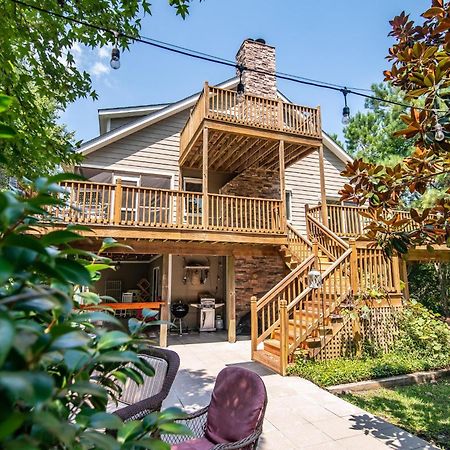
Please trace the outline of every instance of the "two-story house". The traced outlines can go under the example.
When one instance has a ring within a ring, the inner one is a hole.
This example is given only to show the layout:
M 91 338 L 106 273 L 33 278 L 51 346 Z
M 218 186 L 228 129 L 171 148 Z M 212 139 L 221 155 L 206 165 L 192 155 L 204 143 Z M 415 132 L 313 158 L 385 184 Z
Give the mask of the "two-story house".
M 230 342 L 235 341 L 237 324 L 251 309 L 252 356 L 282 372 L 297 348 L 308 348 L 316 356 L 344 326 L 338 307 L 352 290 L 381 284 L 395 296 L 400 294 L 399 261 L 384 262 L 381 253 L 351 239 L 361 235 L 364 220 L 353 206 L 339 204 L 338 193 L 345 180 L 339 175 L 351 157 L 322 131 L 320 108 L 295 105 L 277 90 L 275 71 L 275 49 L 261 40 L 246 39 L 236 55 L 237 65 L 245 69 L 235 77 L 216 86 L 204 85 L 202 91 L 173 103 L 114 108 L 99 110 L 100 135 L 79 148 L 85 159 L 76 169 L 88 181 L 66 183 L 72 204 L 78 209 L 58 212 L 63 222 L 85 223 L 91 227 L 89 247 L 96 250 L 104 237 L 112 237 L 132 248 L 114 249 L 113 257 L 118 263 L 117 271 L 108 271 L 96 287 L 100 293 L 122 300 L 161 301 L 166 305 L 165 318 L 169 318 L 170 305 L 175 303 L 198 304 L 200 298 L 212 298 L 221 305 L 212 315 L 221 315 Z M 192 329 L 201 328 L 207 316 L 198 315 L 198 309 L 191 307 L 183 325 Z M 321 275 L 321 289 L 310 287 L 312 269 L 318 269 Z M 161 344 L 167 344 L 167 330 L 162 327 Z M 319 325 L 326 325 L 331 331 L 322 333 Z

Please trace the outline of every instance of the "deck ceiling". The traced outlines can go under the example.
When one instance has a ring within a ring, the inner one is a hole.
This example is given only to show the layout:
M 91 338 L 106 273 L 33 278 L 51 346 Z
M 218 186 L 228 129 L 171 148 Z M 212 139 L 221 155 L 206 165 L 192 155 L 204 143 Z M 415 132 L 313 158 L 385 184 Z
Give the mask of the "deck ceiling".
M 252 136 L 220 130 L 215 130 L 210 128 L 208 134 L 208 166 L 210 170 L 225 172 L 235 172 L 239 173 L 250 168 L 261 168 L 273 170 L 279 168 L 279 139 L 270 139 L 266 137 Z M 290 166 L 318 148 L 317 142 L 292 141 L 285 141 L 285 168 Z M 180 163 L 184 168 L 202 169 L 202 152 L 203 138 L 201 132 Z

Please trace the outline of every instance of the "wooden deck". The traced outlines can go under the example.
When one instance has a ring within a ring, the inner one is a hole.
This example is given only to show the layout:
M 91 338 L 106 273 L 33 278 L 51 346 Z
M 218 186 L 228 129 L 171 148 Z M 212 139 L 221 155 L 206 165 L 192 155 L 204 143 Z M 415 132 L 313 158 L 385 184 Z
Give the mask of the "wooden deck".
M 84 232 L 85 235 L 99 238 L 106 237 L 133 239 L 139 241 L 206 243 L 256 245 L 280 245 L 286 242 L 287 237 L 282 218 L 282 200 L 231 196 L 208 193 L 206 197 L 200 193 L 121 185 L 120 179 L 117 184 L 98 183 L 87 181 L 66 182 L 61 184 L 66 189 L 67 206 L 53 208 L 54 225 L 59 226 L 69 223 L 87 225 L 93 230 Z M 208 204 L 205 208 L 204 198 Z
M 209 168 L 216 171 L 239 172 L 252 167 L 262 167 L 275 170 L 279 166 L 278 143 L 282 139 L 285 144 L 285 165 L 288 167 L 321 145 L 322 134 L 319 108 L 312 108 L 252 95 L 242 95 L 240 98 L 236 92 L 208 86 L 207 82 L 181 133 L 179 167 L 202 168 L 203 128 L 209 129 L 208 138 Z

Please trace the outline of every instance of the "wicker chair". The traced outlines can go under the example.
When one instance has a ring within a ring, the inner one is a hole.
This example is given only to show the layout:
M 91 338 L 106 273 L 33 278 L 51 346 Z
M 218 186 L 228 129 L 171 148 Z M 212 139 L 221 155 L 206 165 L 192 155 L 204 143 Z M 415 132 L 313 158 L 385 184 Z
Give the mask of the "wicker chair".
M 180 364 L 180 360 L 178 354 L 170 350 L 150 347 L 144 351 L 140 351 L 140 356 L 148 360 L 155 370 L 155 374 L 152 378 L 144 375 L 144 385 L 138 385 L 130 379 L 125 385 L 119 404 L 119 409 L 113 412 L 120 417 L 123 421 L 136 420 L 141 419 L 152 412 L 160 410 L 162 403 L 168 395 L 178 370 Z
M 223 450 L 240 449 L 251 450 L 256 449 L 262 430 L 263 421 L 267 402 L 267 393 L 261 377 L 252 371 L 238 367 L 228 367 L 219 372 L 209 405 L 191 414 L 186 418 L 177 422 L 187 426 L 191 431 L 193 436 L 163 435 L 162 439 L 166 442 L 172 444 L 172 450 Z

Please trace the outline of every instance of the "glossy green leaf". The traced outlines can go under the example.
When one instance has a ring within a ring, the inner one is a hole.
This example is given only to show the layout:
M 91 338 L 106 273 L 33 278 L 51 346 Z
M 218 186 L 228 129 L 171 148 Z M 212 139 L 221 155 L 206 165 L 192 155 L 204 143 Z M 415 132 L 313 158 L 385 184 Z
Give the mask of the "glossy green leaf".
M 100 338 L 98 346 L 99 349 L 104 350 L 123 345 L 123 344 L 127 343 L 132 339 L 129 335 L 121 331 L 114 331 L 107 332 Z
M 15 327 L 10 317 L 4 312 L 0 311 L 0 367 L 3 367 L 4 362 L 13 344 L 15 333 Z

